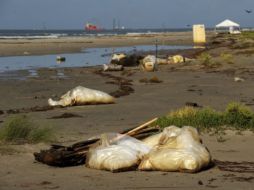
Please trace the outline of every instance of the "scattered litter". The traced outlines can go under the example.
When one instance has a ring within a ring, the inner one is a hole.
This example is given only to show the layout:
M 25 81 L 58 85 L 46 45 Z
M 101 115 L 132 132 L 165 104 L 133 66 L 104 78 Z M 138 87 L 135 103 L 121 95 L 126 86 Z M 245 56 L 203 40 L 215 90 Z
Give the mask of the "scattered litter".
M 113 54 L 112 57 L 111 61 L 121 62 L 119 61 L 123 59 L 126 58 L 126 54 L 121 53 L 119 54 Z
M 244 82 L 246 80 L 244 79 L 239 77 L 235 77 L 234 80 L 236 82 Z
M 204 107 L 198 104 L 199 103 L 192 102 L 186 102 L 185 105 L 191 107 L 197 108 L 201 108 Z
M 141 56 L 136 55 L 134 54 L 130 55 L 120 54 L 113 54 L 110 62 L 112 64 L 121 65 L 125 67 L 136 66 L 138 66 L 143 57 Z
M 192 127 L 187 127 L 180 128 L 173 126 L 165 128 L 161 133 L 159 127 L 151 127 L 151 124 L 155 122 L 159 118 L 155 118 L 136 128 L 126 130 L 119 134 L 117 133 L 106 133 L 99 136 L 101 137 L 95 137 L 86 141 L 80 142 L 68 147 L 60 145 L 52 145 L 51 149 L 47 150 L 43 150 L 39 153 L 34 153 L 35 159 L 40 162 L 50 165 L 63 167 L 68 166 L 80 165 L 85 163 L 87 167 L 95 169 L 117 172 L 137 169 L 145 171 L 150 170 L 167 171 L 174 171 L 189 172 L 193 173 L 198 172 L 211 165 L 211 157 L 209 152 L 203 144 L 197 130 Z
M 47 119 L 55 119 L 70 118 L 82 118 L 82 116 L 76 114 L 70 113 L 64 113 L 58 116 L 54 116 Z
M 147 56 L 142 60 L 141 65 L 142 70 L 150 72 L 152 72 L 156 70 L 157 70 L 157 68 L 156 57 L 152 55 L 149 55 Z
M 147 139 L 146 142 L 155 145 L 151 152 L 144 158 L 139 166 L 139 170 L 149 170 L 170 171 L 174 172 L 175 171 L 188 172 L 193 173 L 198 172 L 204 168 L 208 167 L 211 161 L 211 157 L 208 151 L 205 146 L 201 144 L 201 140 L 198 133 L 196 129 L 192 127 L 183 127 L 182 129 L 174 126 L 170 126 L 172 127 L 165 128 L 160 137 L 158 139 L 158 135 L 149 141 Z M 155 142 L 159 139 L 157 143 Z
M 107 104 L 114 103 L 114 97 L 104 92 L 87 88 L 80 86 L 77 87 L 69 91 L 61 97 L 59 101 L 55 101 L 50 98 L 47 103 L 51 106 L 62 106 L 62 107 L 78 105 L 95 104 Z
M 103 64 L 103 71 L 122 71 L 124 69 L 123 65 L 109 64 Z
M 173 64 L 184 63 L 185 62 L 185 58 L 181 55 L 174 55 L 176 56 L 168 57 L 169 63 Z
M 155 76 L 150 79 L 144 78 L 139 80 L 140 83 L 162 83 L 163 81 L 159 79 Z
M 61 56 L 57 56 L 56 60 L 58 61 L 56 62 L 65 62 L 66 60 L 66 58 Z

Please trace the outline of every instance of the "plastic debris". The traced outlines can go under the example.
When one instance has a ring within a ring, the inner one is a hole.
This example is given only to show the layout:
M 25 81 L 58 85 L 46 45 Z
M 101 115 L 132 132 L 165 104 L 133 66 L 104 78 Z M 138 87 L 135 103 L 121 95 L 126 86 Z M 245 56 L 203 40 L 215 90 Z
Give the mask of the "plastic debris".
M 150 136 L 150 141 L 147 139 L 143 141 L 147 143 L 146 144 L 150 143 L 153 147 L 152 151 L 144 158 L 139 166 L 139 170 L 149 170 L 170 171 L 174 172 L 175 171 L 189 172 L 193 173 L 197 172 L 201 170 L 209 165 L 211 161 L 211 157 L 209 152 L 203 144 L 196 129 L 192 127 L 183 127 L 182 129 L 174 126 L 170 126 L 172 127 L 165 128 L 161 135 L 160 139 L 156 144 L 157 135 L 153 140 Z
M 109 64 L 103 64 L 103 71 L 122 71 L 124 69 L 123 65 Z
M 114 97 L 113 97 L 108 94 L 104 92 L 87 88 L 80 86 L 77 87 L 69 91 L 61 97 L 59 101 L 55 101 L 50 98 L 47 103 L 51 106 L 63 106 L 63 107 L 76 105 L 95 104 L 107 104 L 114 103 L 115 100 Z
M 173 64 L 184 63 L 185 62 L 185 58 L 181 55 L 176 55 L 168 58 L 169 62 L 169 63 Z
M 114 172 L 128 170 L 134 167 L 137 167 L 140 162 L 144 156 L 150 152 L 150 148 L 140 141 L 127 135 L 115 134 L 104 134 L 101 136 L 100 145 L 94 148 L 90 148 L 90 149 L 87 155 L 86 166 L 90 168 L 102 170 L 106 170 Z
M 141 66 L 143 70 L 150 72 L 155 71 L 157 68 L 156 57 L 152 55 L 149 55 L 145 57 L 142 61 Z
M 239 77 L 235 77 L 234 80 L 236 82 L 244 82 L 245 80 L 244 79 Z

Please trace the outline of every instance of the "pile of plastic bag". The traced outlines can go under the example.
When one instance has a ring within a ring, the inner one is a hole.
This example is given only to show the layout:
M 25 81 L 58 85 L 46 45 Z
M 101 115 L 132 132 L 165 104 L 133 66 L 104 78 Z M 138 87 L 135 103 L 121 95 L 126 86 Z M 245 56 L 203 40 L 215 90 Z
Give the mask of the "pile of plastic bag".
M 99 143 L 90 149 L 87 156 L 86 165 L 87 167 L 101 170 L 106 170 L 114 172 L 134 169 L 145 170 L 171 171 L 192 172 L 198 172 L 207 167 L 208 167 L 211 162 L 211 157 L 209 152 L 202 142 L 197 130 L 192 127 L 186 127 L 180 128 L 173 126 L 165 128 L 161 133 L 149 137 L 141 141 L 126 135 L 116 134 L 103 134 Z

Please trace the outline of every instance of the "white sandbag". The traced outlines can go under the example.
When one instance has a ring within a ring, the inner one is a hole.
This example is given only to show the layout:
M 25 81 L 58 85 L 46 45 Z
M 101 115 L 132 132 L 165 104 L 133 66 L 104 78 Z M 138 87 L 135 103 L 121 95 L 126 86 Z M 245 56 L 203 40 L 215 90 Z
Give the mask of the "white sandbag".
M 64 106 L 62 107 L 69 106 L 77 105 L 92 104 L 105 104 L 114 103 L 114 97 L 113 97 L 108 94 L 101 91 L 91 89 L 80 86 L 77 87 L 69 91 L 61 97 L 59 101 L 55 101 L 50 98 L 47 103 L 51 106 Z
M 90 149 L 87 155 L 86 165 L 87 167 L 95 169 L 113 171 L 111 172 L 127 170 L 137 166 L 145 155 L 149 153 L 151 149 L 140 141 L 131 137 L 125 135 L 115 134 L 105 134 L 101 136 L 101 141 L 99 146 L 91 148 Z
M 162 133 L 158 133 L 160 134 L 153 135 L 142 140 L 142 142 L 146 145 L 151 148 L 153 148 L 159 144 L 159 141 L 162 135 Z
M 155 71 L 157 69 L 156 58 L 156 57 L 152 55 L 147 55 L 149 56 L 146 56 L 143 60 L 141 65 L 143 70 L 148 71 L 148 72 Z
M 185 127 L 181 129 L 176 127 L 169 127 L 164 130 L 157 146 L 153 148 L 153 150 L 147 155 L 145 157 L 140 164 L 139 167 L 140 170 L 150 170 L 173 171 L 197 172 L 201 170 L 209 165 L 211 161 L 211 157 L 209 152 L 203 144 L 201 144 L 201 140 L 198 133 L 196 129 L 192 127 Z

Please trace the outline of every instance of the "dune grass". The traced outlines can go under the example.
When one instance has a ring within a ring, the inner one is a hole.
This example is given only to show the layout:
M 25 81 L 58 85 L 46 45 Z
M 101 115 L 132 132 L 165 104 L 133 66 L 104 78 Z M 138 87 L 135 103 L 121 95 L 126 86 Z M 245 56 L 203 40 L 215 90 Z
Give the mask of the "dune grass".
M 254 112 L 252 111 L 246 106 L 242 104 L 233 102 L 226 107 L 225 111 L 221 112 L 215 110 L 211 108 L 203 108 L 199 109 L 191 107 L 185 107 L 175 111 L 170 112 L 167 116 L 162 117 L 155 123 L 162 128 L 172 125 L 175 125 L 180 127 L 185 126 L 192 126 L 197 128 L 201 130 L 214 130 L 212 129 L 221 130 L 227 129 L 248 130 L 254 130 Z
M 26 116 L 22 115 L 18 115 L 20 116 L 14 116 L 7 118 L 3 125 L 0 129 L 0 141 L 3 142 L 20 143 L 18 144 L 27 143 L 49 142 L 54 139 L 53 132 L 51 128 L 47 127 L 42 127 L 37 123 L 33 121 Z

